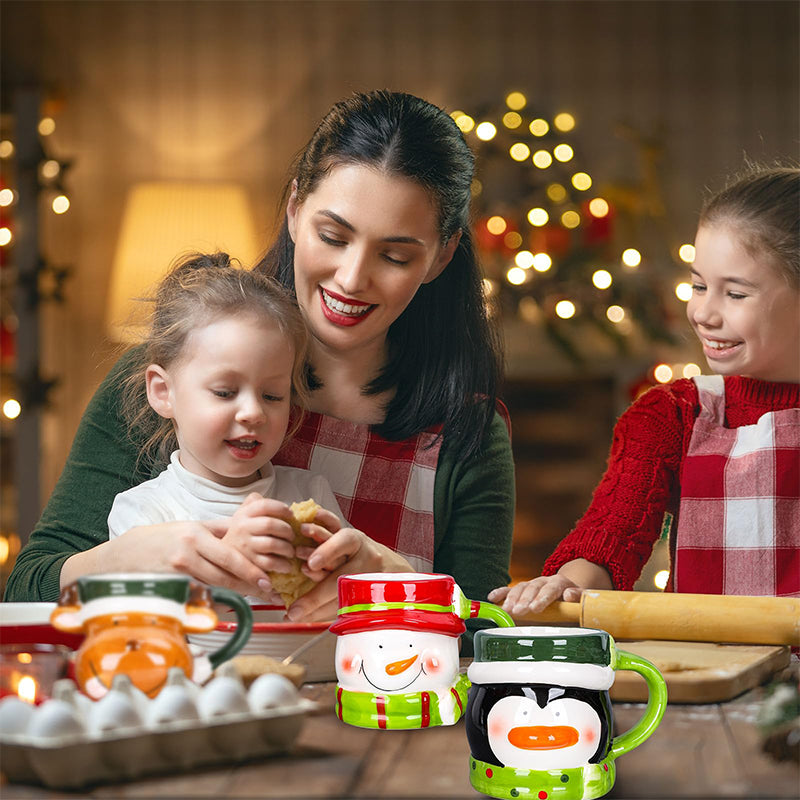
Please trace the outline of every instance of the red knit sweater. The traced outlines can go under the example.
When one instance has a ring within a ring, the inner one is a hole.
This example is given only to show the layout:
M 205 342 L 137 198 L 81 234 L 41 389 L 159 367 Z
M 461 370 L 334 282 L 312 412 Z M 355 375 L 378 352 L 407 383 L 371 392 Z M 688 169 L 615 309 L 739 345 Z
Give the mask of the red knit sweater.
M 616 589 L 631 590 L 659 537 L 665 510 L 677 517 L 680 498 L 681 473 L 695 421 L 700 411 L 696 386 L 692 380 L 682 379 L 668 385 L 653 387 L 641 397 L 620 417 L 615 428 L 607 469 L 593 496 L 590 506 L 571 533 L 564 538 L 544 565 L 543 575 L 551 575 L 567 562 L 580 558 L 602 565 L 608 570 Z M 731 428 L 754 424 L 767 412 L 800 407 L 800 384 L 767 382 L 739 376 L 725 377 L 726 425 Z

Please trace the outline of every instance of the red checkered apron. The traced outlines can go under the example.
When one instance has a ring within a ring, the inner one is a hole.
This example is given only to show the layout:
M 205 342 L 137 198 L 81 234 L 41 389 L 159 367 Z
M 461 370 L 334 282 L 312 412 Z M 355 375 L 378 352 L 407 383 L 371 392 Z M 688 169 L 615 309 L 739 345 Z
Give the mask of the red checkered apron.
M 681 592 L 750 595 L 800 596 L 800 408 L 765 413 L 756 424 L 732 428 L 725 428 L 725 392 L 723 376 L 695 377 L 701 410 L 694 426 L 681 477 L 681 499 L 676 540 L 674 589 Z
M 328 479 L 344 515 L 351 526 L 368 534 L 371 538 L 404 556 L 416 571 L 429 572 L 433 569 L 434 541 L 433 492 L 441 440 L 436 438 L 441 426 L 431 428 L 403 441 L 390 441 L 373 433 L 369 426 L 310 412 L 305 415 L 299 431 L 286 442 L 272 460 L 274 464 L 302 468 L 323 474 Z

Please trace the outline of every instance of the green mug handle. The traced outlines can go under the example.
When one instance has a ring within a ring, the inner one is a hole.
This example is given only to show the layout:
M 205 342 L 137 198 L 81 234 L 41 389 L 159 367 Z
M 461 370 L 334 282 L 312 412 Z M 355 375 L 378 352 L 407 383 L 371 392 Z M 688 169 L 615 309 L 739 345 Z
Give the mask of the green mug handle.
M 514 627 L 516 623 L 503 609 L 489 602 L 470 600 L 464 596 L 459 587 L 456 586 L 454 601 L 454 607 L 461 619 L 480 618 L 493 621 L 499 627 Z
M 636 672 L 644 678 L 648 687 L 648 702 L 643 716 L 630 730 L 613 739 L 609 754 L 610 759 L 615 759 L 639 746 L 650 737 L 659 724 L 665 712 L 667 704 L 667 689 L 665 680 L 657 668 L 647 660 L 627 651 L 617 650 L 615 670 L 628 670 Z
M 237 622 L 236 631 L 222 647 L 210 654 L 208 658 L 212 669 L 216 669 L 220 664 L 236 655 L 247 642 L 252 632 L 253 618 L 252 610 L 249 604 L 242 596 L 235 592 L 221 587 L 210 587 L 211 596 L 213 600 L 230 606 L 236 612 Z

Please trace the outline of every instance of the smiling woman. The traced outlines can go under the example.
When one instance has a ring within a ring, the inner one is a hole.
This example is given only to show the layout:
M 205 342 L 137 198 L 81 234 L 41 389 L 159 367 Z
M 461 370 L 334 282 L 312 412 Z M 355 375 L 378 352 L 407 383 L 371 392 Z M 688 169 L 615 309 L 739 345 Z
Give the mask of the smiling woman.
M 306 559 L 305 573 L 318 584 L 288 609 L 290 619 L 330 620 L 336 612 L 336 580 L 342 573 L 434 571 L 453 575 L 468 596 L 482 601 L 491 587 L 507 581 L 514 507 L 514 476 L 507 421 L 495 402 L 502 361 L 498 336 L 488 317 L 469 227 L 473 156 L 456 124 L 444 111 L 410 94 L 382 91 L 355 95 L 335 105 L 322 120 L 294 166 L 285 192 L 286 216 L 275 243 L 254 272 L 270 274 L 293 293 L 311 336 L 304 372 L 310 384 L 307 414 L 296 415 L 297 429 L 272 459 L 277 466 L 322 473 L 348 522 L 323 509 L 303 531 L 317 546 L 293 548 L 280 533 L 289 512 L 267 500 L 240 515 L 269 528 L 273 557 Z M 141 461 L 142 433 L 129 435 L 118 407 L 119 389 L 137 358 L 135 352 L 121 359 L 87 408 L 64 472 L 27 547 L 20 554 L 6 591 L 9 599 L 54 599 L 59 587 L 81 574 L 112 569 L 180 570 L 202 580 L 268 599 L 273 594 L 261 560 L 247 558 L 226 543 L 227 524 L 190 516 L 180 521 L 138 527 L 108 542 L 107 516 L 114 495 L 150 478 L 167 465 L 163 453 L 150 467 Z M 224 434 L 239 455 L 252 452 L 255 430 Z M 153 371 L 154 396 L 164 377 Z

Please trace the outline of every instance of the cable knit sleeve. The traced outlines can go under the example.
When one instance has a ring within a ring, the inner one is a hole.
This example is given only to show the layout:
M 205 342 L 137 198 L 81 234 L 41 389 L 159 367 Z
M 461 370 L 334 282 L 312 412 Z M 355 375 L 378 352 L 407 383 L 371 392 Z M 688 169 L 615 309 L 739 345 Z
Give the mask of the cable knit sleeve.
M 590 506 L 571 533 L 562 541 L 544 565 L 543 574 L 551 575 L 567 562 L 581 557 L 608 569 L 616 589 L 631 590 L 659 537 L 665 510 L 675 514 L 678 505 L 680 468 L 696 414 L 697 394 L 692 380 L 680 380 L 669 386 L 654 387 L 637 400 L 619 419 L 615 428 L 606 472 L 595 490 Z

